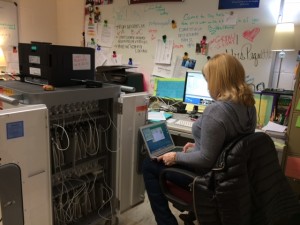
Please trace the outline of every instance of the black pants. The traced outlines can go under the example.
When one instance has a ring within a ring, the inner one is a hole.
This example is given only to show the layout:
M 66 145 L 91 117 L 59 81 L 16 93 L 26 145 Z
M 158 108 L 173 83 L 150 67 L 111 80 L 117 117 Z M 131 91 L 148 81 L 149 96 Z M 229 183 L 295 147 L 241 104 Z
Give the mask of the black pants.
M 143 163 L 142 170 L 146 189 L 152 210 L 154 214 L 156 221 L 158 225 L 179 225 L 175 217 L 170 210 L 169 205 L 167 200 L 162 192 L 159 182 L 159 175 L 162 170 L 166 168 L 166 167 L 162 162 L 158 162 L 149 158 L 146 158 Z M 188 186 L 192 181 L 192 179 L 182 176 L 177 175 L 170 173 L 171 174 L 166 174 L 166 178 L 172 182 L 180 186 L 185 188 L 189 188 Z M 192 169 L 186 167 L 183 169 Z M 177 166 L 176 167 L 182 168 L 184 167 Z

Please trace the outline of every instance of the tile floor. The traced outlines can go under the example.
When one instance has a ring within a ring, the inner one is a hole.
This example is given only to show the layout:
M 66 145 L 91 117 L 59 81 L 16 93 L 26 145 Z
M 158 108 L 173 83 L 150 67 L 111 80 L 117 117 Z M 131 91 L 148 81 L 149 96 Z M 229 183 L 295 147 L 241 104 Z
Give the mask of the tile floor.
M 156 225 L 156 223 L 153 215 L 151 210 L 149 201 L 146 194 L 146 196 L 145 201 L 141 204 L 133 208 L 118 216 L 119 221 L 119 225 Z M 179 219 L 178 215 L 181 213 L 176 209 L 171 206 L 170 207 L 171 209 L 174 214 L 178 219 L 178 224 L 180 225 L 184 225 L 183 221 Z

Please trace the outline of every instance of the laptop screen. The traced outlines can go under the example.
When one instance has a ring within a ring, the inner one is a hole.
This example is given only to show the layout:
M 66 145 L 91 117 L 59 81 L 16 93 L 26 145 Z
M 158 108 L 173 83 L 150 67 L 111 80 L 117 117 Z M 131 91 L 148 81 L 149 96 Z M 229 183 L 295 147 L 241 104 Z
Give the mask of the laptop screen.
M 174 147 L 174 144 L 165 122 L 158 122 L 142 127 L 140 129 L 146 145 L 151 155 L 155 154 L 168 148 Z

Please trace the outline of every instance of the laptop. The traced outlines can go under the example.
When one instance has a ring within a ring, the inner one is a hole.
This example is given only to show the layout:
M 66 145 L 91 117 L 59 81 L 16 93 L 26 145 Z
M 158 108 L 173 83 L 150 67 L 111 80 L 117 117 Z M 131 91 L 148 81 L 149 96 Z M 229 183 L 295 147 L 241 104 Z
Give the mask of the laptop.
M 140 127 L 140 131 L 144 141 L 147 150 L 149 154 L 150 158 L 154 159 L 168 152 L 173 151 L 182 151 L 184 147 L 176 146 L 175 146 L 172 138 L 165 121 L 160 121 L 162 122 L 157 122 L 153 123 Z

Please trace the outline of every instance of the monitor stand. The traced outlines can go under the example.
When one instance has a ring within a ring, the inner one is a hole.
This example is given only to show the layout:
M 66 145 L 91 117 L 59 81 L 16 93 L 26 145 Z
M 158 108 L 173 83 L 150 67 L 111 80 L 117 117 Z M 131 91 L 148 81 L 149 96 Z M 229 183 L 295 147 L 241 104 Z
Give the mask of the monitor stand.
M 194 104 L 193 109 L 189 114 L 190 117 L 196 119 L 197 119 L 199 115 L 198 111 L 198 107 L 199 106 L 195 105 Z

